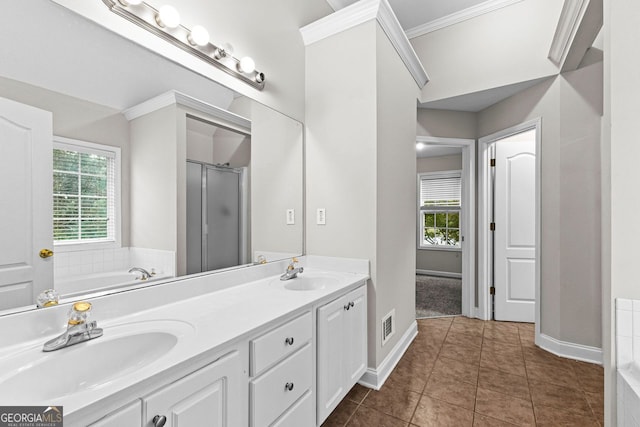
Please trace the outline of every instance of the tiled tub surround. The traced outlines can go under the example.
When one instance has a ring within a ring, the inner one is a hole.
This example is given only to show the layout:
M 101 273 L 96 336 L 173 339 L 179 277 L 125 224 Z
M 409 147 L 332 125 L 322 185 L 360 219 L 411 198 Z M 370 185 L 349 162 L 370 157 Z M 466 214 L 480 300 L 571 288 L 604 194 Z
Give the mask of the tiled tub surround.
M 325 422 L 322 427 L 466 427 L 555 426 L 595 427 L 603 425 L 604 375 L 602 366 L 559 357 L 535 346 L 533 324 L 484 321 L 462 317 L 418 319 L 418 335 L 380 390 L 375 391 L 356 385 Z
M 93 317 L 104 330 L 106 337 L 112 327 L 172 319 L 191 324 L 195 332 L 157 361 L 112 381 L 105 386 L 58 398 L 54 404 L 64 406 L 66 426 L 85 425 L 100 413 L 105 414 L 118 409 L 125 403 L 136 399 L 157 382 L 180 378 L 192 370 L 202 366 L 230 345 L 236 345 L 256 331 L 321 302 L 329 301 L 358 286 L 368 278 L 368 261 L 336 259 L 320 257 L 301 257 L 300 262 L 308 273 L 328 271 L 341 278 L 337 283 L 320 290 L 301 292 L 283 290 L 276 286 L 288 261 L 279 262 L 188 278 L 122 293 L 90 299 L 93 304 Z M 19 366 L 30 364 L 28 360 L 16 361 L 16 355 L 27 349 L 33 354 L 41 355 L 42 344 L 62 332 L 67 319 L 68 306 L 63 305 L 0 317 L 0 328 L 3 332 L 3 340 L 0 349 L 0 383 L 14 373 Z M 29 395 L 18 395 L 13 391 L 0 388 L 0 402 L 6 405 L 50 405 L 52 402 L 32 402 Z
M 78 251 L 56 251 L 54 258 L 54 275 L 55 279 L 65 278 L 71 276 L 77 276 L 116 271 L 125 271 L 134 266 L 141 267 L 149 270 L 154 269 L 157 273 L 169 276 L 175 276 L 175 253 L 171 251 L 131 247 L 122 247 L 124 248 L 97 249 Z
M 55 288 L 63 298 L 74 298 L 78 295 L 88 295 L 97 296 L 116 287 L 146 285 L 150 281 L 140 282 L 138 273 L 127 273 L 131 267 L 141 267 L 155 274 L 151 280 L 161 280 L 175 276 L 175 252 L 143 248 L 125 247 L 126 248 L 98 249 L 79 251 L 59 251 L 55 254 L 54 263 L 54 278 Z
M 617 298 L 616 303 L 616 346 L 617 380 L 617 418 L 618 426 L 640 426 L 640 300 L 634 300 Z

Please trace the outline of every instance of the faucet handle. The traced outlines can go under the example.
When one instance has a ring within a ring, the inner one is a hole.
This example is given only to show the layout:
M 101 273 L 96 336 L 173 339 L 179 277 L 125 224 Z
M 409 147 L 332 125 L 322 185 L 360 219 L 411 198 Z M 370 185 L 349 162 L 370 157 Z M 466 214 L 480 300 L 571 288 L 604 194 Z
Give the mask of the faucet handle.
M 86 323 L 89 316 L 92 305 L 91 303 L 84 301 L 74 303 L 69 313 L 68 325 L 72 326 Z
M 291 262 L 288 266 L 287 269 L 289 271 L 293 270 L 295 268 L 295 264 L 299 262 L 297 258 L 296 257 L 292 257 Z

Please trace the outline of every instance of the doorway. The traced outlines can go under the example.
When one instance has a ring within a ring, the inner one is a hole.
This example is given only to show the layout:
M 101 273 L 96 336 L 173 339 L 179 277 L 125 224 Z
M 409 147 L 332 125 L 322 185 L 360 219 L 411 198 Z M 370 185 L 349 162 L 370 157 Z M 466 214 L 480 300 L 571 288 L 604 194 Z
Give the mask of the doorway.
M 441 138 L 420 136 L 416 139 L 418 156 L 437 158 L 455 153 L 459 156 L 455 164 L 448 160 L 434 170 L 427 171 L 419 168 L 418 178 L 416 259 L 417 263 L 416 280 L 416 312 L 418 317 L 460 314 L 471 317 L 476 317 L 475 287 L 475 141 L 469 139 Z M 433 179 L 438 183 L 430 193 L 420 191 L 424 180 Z M 426 258 L 439 261 L 440 268 L 432 268 L 429 264 L 421 265 Z M 454 187 L 458 185 L 459 202 L 456 207 L 455 195 L 445 193 Z M 423 304 L 425 298 L 431 298 L 432 303 Z M 456 313 L 452 312 L 453 304 L 457 304 Z M 430 152 L 428 155 L 420 154 L 420 150 Z M 457 261 L 457 271 L 453 271 Z
M 479 293 L 483 319 L 524 322 L 537 322 L 539 315 L 539 297 L 539 229 L 539 174 L 540 120 L 535 120 L 496 133 L 480 139 L 480 177 L 482 181 L 480 189 L 479 278 L 486 285 L 480 287 Z

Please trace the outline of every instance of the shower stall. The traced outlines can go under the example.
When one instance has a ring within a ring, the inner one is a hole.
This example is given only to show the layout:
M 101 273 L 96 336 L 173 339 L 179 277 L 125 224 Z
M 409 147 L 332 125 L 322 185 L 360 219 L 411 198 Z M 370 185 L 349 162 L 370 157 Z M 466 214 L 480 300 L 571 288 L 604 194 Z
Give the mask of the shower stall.
M 187 168 L 187 274 L 202 272 L 245 264 L 248 262 L 249 245 L 248 226 L 247 168 L 233 168 L 222 165 L 214 165 L 188 160 Z

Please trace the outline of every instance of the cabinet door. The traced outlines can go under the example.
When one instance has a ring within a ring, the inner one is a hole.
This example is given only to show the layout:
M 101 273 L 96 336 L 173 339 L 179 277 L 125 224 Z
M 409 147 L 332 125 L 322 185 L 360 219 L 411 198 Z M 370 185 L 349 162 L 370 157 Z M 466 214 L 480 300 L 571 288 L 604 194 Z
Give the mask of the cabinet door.
M 238 351 L 234 351 L 219 359 L 215 362 L 162 389 L 143 399 L 145 407 L 144 426 L 150 427 L 154 425 L 153 420 L 156 415 L 166 417 L 165 427 L 186 427 L 197 426 L 220 427 L 234 427 L 242 425 L 243 420 L 242 389 L 243 385 L 241 356 Z
M 343 296 L 337 300 L 319 308 L 317 315 L 318 328 L 317 357 L 318 372 L 317 385 L 317 397 L 318 425 L 326 418 L 337 405 L 348 390 L 344 390 L 345 374 L 343 360 L 345 356 L 344 344 L 347 338 L 347 332 L 344 327 L 344 318 L 347 313 L 345 306 L 348 300 Z
M 347 382 L 346 386 L 348 391 L 359 380 L 366 371 L 367 363 L 367 321 L 366 286 L 362 286 L 347 295 L 347 304 L 350 304 L 350 309 L 345 312 L 344 319 L 345 340 L 344 345 L 345 350 L 344 367 Z

